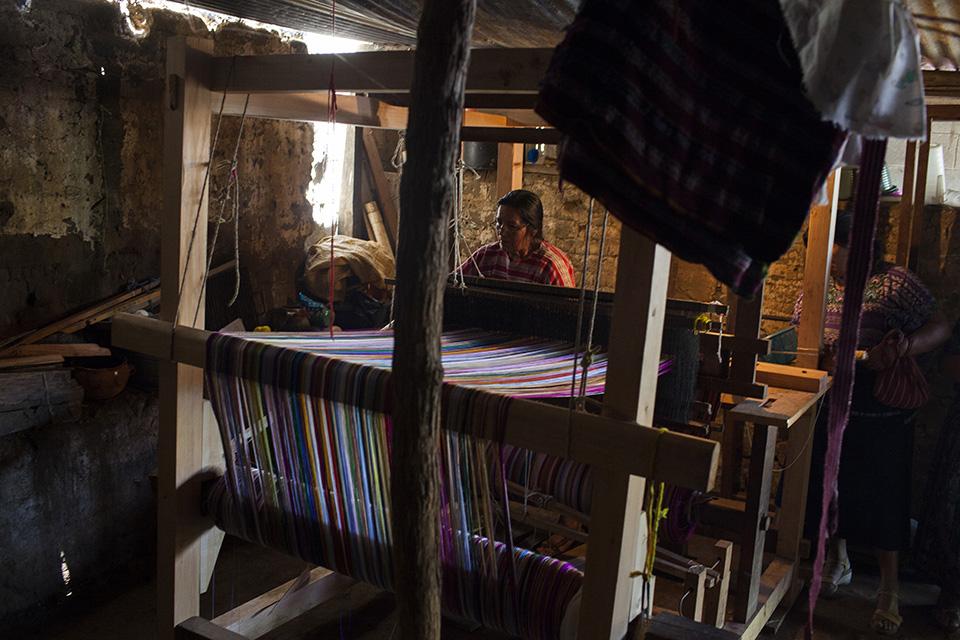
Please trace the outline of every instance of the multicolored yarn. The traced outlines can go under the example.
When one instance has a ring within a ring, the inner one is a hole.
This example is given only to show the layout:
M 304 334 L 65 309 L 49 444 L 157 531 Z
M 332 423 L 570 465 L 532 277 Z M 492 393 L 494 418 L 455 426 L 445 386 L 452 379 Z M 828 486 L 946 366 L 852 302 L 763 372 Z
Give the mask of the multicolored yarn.
M 208 343 L 206 385 L 221 428 L 228 473 L 207 496 L 208 509 L 226 531 L 386 589 L 393 588 L 390 504 L 390 370 L 392 333 L 359 331 L 331 339 L 314 334 L 213 334 Z M 441 550 L 444 610 L 515 636 L 537 639 L 557 638 L 568 606 L 580 588 L 583 575 L 570 564 L 513 547 L 505 510 L 507 473 L 513 449 L 499 446 L 511 397 L 535 398 L 568 396 L 573 360 L 570 344 L 477 331 L 461 331 L 443 336 L 444 390 L 443 433 L 439 448 L 441 476 Z M 599 356 L 586 379 L 588 394 L 602 393 L 607 362 Z M 505 543 L 494 541 L 499 522 L 506 526 Z M 569 494 L 584 494 L 571 481 Z M 585 483 L 590 476 L 584 470 L 578 477 Z

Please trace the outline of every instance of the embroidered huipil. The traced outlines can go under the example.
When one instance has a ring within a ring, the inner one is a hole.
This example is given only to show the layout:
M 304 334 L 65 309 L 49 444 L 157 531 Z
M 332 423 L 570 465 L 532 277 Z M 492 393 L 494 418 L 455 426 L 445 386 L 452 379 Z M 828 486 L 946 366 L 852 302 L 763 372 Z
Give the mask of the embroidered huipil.
M 575 286 L 574 270 L 567 256 L 558 248 L 546 241 L 541 241 L 540 246 L 524 257 L 511 260 L 507 252 L 500 247 L 499 243 L 492 243 L 479 248 L 460 266 L 464 275 L 571 287 Z
M 908 335 L 920 328 L 932 317 L 936 310 L 936 301 L 930 292 L 917 276 L 903 267 L 891 266 L 871 276 L 865 288 L 858 349 L 868 349 L 876 346 L 889 331 L 898 329 Z M 824 345 L 832 346 L 838 339 L 843 301 L 844 290 L 832 280 L 828 291 L 824 327 Z M 798 323 L 802 312 L 803 298 L 802 293 L 795 304 L 794 323 Z

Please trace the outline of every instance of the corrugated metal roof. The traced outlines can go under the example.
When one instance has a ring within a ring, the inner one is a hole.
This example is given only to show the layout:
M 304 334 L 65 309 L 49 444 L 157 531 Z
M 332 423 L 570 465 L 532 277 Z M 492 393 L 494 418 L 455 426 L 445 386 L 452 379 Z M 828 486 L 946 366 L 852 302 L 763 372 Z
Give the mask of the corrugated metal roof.
M 474 46 L 536 47 L 553 46 L 560 40 L 563 28 L 571 22 L 580 0 L 478 0 Z M 336 0 L 338 35 L 376 43 L 410 45 L 415 44 L 417 24 L 423 0 Z M 331 33 L 332 0 L 190 0 L 191 5 L 239 17 L 309 32 Z M 914 13 L 921 36 L 921 50 L 927 68 L 945 70 L 960 69 L 960 0 L 905 0 L 907 6 Z
M 475 46 L 537 47 L 552 46 L 559 42 L 564 27 L 571 22 L 580 0 L 479 0 L 473 41 Z M 376 43 L 414 45 L 422 2 L 418 0 L 336 0 L 337 35 Z M 331 34 L 332 0 L 190 0 L 191 5 L 225 14 L 303 31 Z
M 928 68 L 943 70 L 957 70 L 960 66 L 960 2 L 956 0 L 907 0 L 907 5 L 914 14 L 916 24 L 920 32 L 921 44 L 921 53 Z

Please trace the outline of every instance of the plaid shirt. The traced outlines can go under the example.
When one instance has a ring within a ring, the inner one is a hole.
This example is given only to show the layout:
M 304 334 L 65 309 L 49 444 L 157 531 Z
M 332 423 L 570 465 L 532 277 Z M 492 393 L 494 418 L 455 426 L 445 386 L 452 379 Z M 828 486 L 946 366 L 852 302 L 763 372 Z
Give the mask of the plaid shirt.
M 522 258 L 511 261 L 506 251 L 496 242 L 483 246 L 473 253 L 460 267 L 464 275 L 537 283 L 569 287 L 576 287 L 573 267 L 566 254 L 555 246 L 545 241 L 541 241 L 540 247 Z

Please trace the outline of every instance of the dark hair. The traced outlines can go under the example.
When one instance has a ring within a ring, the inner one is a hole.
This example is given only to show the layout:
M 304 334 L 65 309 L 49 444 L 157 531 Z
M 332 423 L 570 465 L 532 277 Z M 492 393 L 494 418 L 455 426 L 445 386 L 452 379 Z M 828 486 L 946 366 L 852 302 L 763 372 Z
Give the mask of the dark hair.
M 523 222 L 534 230 L 536 240 L 543 240 L 543 206 L 539 197 L 533 192 L 521 189 L 509 191 L 497 201 L 498 207 L 504 205 L 517 209 Z

